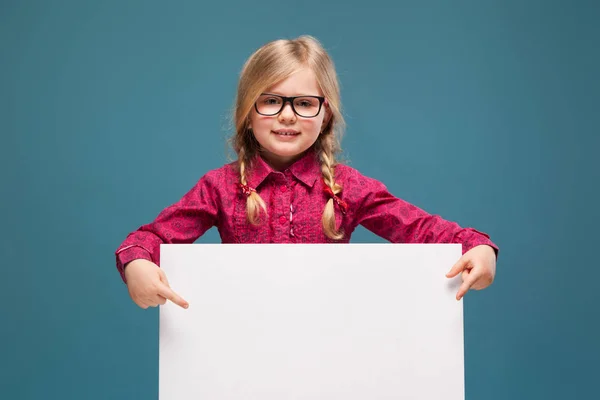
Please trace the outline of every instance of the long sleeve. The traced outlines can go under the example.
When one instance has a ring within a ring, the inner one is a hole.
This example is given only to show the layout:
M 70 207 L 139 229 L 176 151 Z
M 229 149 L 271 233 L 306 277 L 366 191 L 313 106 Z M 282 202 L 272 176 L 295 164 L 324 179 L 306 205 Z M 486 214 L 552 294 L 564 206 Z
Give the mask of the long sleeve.
M 407 202 L 392 195 L 382 182 L 356 174 L 351 185 L 361 190 L 354 193 L 360 195 L 356 199 L 355 225 L 360 224 L 370 231 L 387 240 L 394 243 L 461 243 L 463 254 L 474 247 L 483 244 L 491 246 L 498 255 L 498 247 L 492 242 L 487 234 L 471 228 L 463 228 L 454 222 L 446 220 L 437 215 L 433 215 Z
M 117 268 L 124 282 L 126 282 L 124 273 L 124 269 L 127 263 L 135 259 L 147 259 L 159 265 L 160 259 L 160 243 L 192 243 L 210 228 L 217 223 L 218 215 L 216 183 L 210 173 L 201 178 L 194 187 L 185 194 L 180 200 L 161 211 L 154 221 L 140 227 L 135 231 L 130 233 L 115 252 Z

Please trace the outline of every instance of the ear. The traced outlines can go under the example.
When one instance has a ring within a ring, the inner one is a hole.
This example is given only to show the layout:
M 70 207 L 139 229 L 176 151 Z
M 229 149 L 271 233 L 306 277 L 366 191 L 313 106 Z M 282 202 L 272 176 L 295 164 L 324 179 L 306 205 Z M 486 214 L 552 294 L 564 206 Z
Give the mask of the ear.
M 327 105 L 325 108 L 325 114 L 321 127 L 321 134 L 329 124 L 333 116 L 331 110 Z

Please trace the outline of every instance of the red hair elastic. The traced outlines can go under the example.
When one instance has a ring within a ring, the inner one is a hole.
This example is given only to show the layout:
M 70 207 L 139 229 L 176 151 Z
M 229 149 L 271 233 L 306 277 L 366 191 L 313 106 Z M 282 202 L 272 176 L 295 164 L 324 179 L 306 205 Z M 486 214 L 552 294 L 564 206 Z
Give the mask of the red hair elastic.
M 333 193 L 332 189 L 326 184 L 325 183 L 323 179 L 324 187 L 324 192 L 337 203 L 342 213 L 342 214 L 346 214 L 348 207 L 347 203 L 343 200 Z
M 250 192 L 256 192 L 256 190 L 255 189 L 250 187 L 247 185 L 240 183 L 239 185 L 241 188 L 244 195 L 248 196 L 252 193 Z

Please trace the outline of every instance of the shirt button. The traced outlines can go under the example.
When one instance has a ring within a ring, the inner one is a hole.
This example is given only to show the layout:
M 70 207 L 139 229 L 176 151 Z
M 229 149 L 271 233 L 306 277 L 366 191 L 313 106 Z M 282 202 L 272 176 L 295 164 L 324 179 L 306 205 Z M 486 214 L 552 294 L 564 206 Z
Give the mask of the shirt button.
M 285 224 L 287 220 L 287 218 L 283 215 L 281 215 L 279 220 L 281 224 Z
M 282 185 L 280 188 L 282 192 L 285 192 L 287 190 L 287 186 L 286 185 Z

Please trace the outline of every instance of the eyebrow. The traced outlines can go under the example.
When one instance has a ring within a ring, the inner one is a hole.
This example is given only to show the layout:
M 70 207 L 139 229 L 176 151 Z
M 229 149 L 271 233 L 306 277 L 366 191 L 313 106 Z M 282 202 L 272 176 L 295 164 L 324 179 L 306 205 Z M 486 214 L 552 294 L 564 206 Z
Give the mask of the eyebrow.
M 291 96 L 287 96 L 281 93 L 273 92 L 264 92 L 263 95 L 274 95 L 286 97 L 323 97 L 322 95 L 316 94 L 295 94 Z

